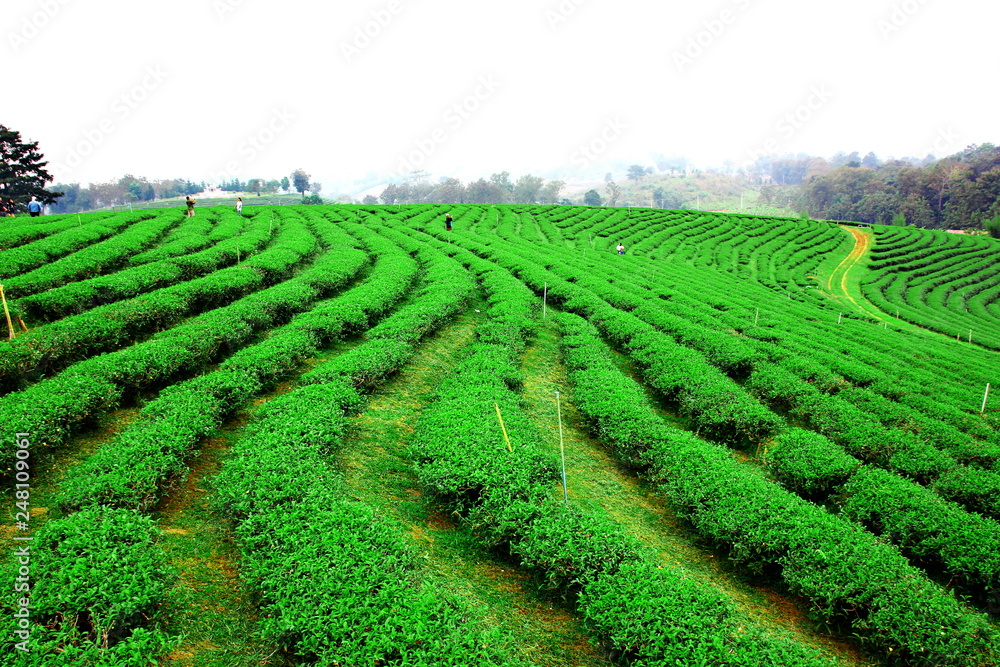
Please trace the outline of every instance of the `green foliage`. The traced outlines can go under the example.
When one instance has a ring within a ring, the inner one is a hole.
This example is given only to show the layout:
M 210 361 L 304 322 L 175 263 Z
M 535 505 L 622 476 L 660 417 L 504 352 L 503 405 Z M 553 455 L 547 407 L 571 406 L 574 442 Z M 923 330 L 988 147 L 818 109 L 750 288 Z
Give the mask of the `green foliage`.
M 779 481 L 787 488 L 801 495 L 813 497 L 827 495 L 846 480 L 860 464 L 858 460 L 847 454 L 825 437 L 817 433 L 800 429 L 791 429 L 777 437 L 774 444 L 768 451 L 768 457 L 771 469 Z
M 1000 213 L 991 218 L 984 219 L 983 226 L 988 233 L 990 237 L 996 239 L 1000 238 Z

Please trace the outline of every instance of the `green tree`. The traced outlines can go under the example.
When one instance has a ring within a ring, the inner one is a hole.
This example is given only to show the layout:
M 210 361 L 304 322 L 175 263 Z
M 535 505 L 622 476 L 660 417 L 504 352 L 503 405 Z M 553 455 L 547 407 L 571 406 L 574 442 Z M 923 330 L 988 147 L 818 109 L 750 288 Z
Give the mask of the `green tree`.
M 514 203 L 532 205 L 537 203 L 539 192 L 545 179 L 528 174 L 520 177 L 514 186 L 513 191 L 513 199 Z
M 309 188 L 311 175 L 307 174 L 303 169 L 299 168 L 292 173 L 292 183 L 295 190 L 296 191 L 304 195 Z
M 374 195 L 368 194 L 363 197 L 361 203 L 367 206 L 376 205 L 378 204 L 378 200 Z
M 436 203 L 445 204 L 459 204 L 464 201 L 465 189 L 462 183 L 459 179 L 452 177 L 444 179 L 434 191 Z
M 986 219 L 984 222 L 984 227 L 992 238 L 1000 239 L 1000 213 L 991 219 Z
M 48 182 L 52 181 L 52 177 L 45 168 L 48 163 L 38 148 L 38 142 L 22 142 L 20 133 L 0 124 L 0 195 L 5 200 L 12 199 L 23 209 L 33 195 L 41 204 L 53 204 L 64 193 L 46 190 L 43 186 Z
M 465 189 L 464 202 L 472 204 L 499 204 L 503 203 L 503 193 L 500 187 L 491 181 L 481 178 L 476 181 L 469 183 Z
M 264 188 L 265 183 L 264 179 L 260 178 L 252 178 L 247 183 L 247 187 L 248 191 L 253 192 L 259 195 Z
M 599 193 L 596 189 L 591 189 L 585 193 L 584 198 L 584 204 L 588 206 L 602 206 L 602 199 Z
M 544 204 L 556 204 L 559 200 L 559 194 L 566 184 L 561 180 L 551 180 L 544 185 L 539 193 L 539 203 Z
M 614 207 L 622 193 L 622 188 L 613 181 L 608 181 L 606 185 L 606 190 L 608 197 L 608 206 Z
M 506 171 L 492 174 L 490 178 L 490 183 L 494 188 L 495 192 L 500 200 L 492 203 L 503 204 L 510 203 L 515 185 L 510 181 L 510 174 Z
M 319 194 L 315 193 L 307 196 L 303 196 L 301 203 L 307 205 L 319 205 L 323 204 L 323 201 Z
M 287 192 L 289 190 L 290 186 L 290 182 L 287 176 L 282 178 L 280 182 L 280 186 L 282 190 Z
M 647 173 L 646 169 L 642 165 L 634 164 L 628 167 L 627 177 L 631 180 L 640 181 L 644 178 Z

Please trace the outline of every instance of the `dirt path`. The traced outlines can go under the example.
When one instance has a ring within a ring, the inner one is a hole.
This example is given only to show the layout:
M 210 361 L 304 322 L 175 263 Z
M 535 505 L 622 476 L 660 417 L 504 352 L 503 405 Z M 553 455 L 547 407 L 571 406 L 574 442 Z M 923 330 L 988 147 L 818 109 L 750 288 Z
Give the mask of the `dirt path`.
M 843 227 L 854 237 L 855 245 L 851 252 L 837 265 L 827 278 L 826 287 L 828 293 L 842 303 L 846 305 L 850 304 L 856 310 L 867 316 L 881 320 L 885 317 L 884 313 L 866 300 L 860 302 L 852 294 L 849 288 L 849 279 L 852 275 L 852 271 L 861 261 L 867 257 L 872 241 L 871 234 L 855 227 Z
M 154 514 L 163 534 L 160 544 L 179 576 L 165 610 L 169 632 L 184 635 L 182 643 L 162 660 L 164 664 L 185 667 L 235 665 L 251 667 L 277 666 L 288 664 L 275 652 L 275 647 L 262 641 L 257 630 L 257 608 L 237 572 L 238 550 L 233 540 L 229 523 L 212 510 L 212 493 L 207 482 L 221 470 L 224 455 L 241 435 L 249 416 L 242 412 L 216 436 L 203 443 L 185 481 L 166 497 Z

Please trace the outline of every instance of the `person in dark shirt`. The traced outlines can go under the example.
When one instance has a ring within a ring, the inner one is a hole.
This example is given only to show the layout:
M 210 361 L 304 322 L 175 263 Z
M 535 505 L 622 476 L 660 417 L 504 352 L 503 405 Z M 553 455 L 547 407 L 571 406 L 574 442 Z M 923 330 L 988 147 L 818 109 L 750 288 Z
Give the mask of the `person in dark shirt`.
M 450 214 L 446 214 L 445 225 L 447 231 L 451 231 L 452 229 L 453 218 L 451 214 L 449 213 Z
M 187 216 L 192 218 L 195 214 L 194 211 L 195 201 L 190 196 L 186 196 Z

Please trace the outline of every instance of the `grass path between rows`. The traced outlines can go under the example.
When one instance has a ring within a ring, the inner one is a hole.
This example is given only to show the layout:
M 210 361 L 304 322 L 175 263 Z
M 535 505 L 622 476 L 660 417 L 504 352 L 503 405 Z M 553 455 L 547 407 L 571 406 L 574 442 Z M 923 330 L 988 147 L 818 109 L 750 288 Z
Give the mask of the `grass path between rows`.
M 618 463 L 602 444 L 590 436 L 586 421 L 576 410 L 566 368 L 560 361 L 559 336 L 554 326 L 542 326 L 536 340 L 529 346 L 525 358 L 526 377 L 524 399 L 529 414 L 541 430 L 549 446 L 559 452 L 559 431 L 555 390 L 560 392 L 569 501 L 606 516 L 624 528 L 653 550 L 667 566 L 680 567 L 705 584 L 721 591 L 734 601 L 747 619 L 768 630 L 791 634 L 796 640 L 817 648 L 846 665 L 876 665 L 881 663 L 863 655 L 856 645 L 840 640 L 815 627 L 801 602 L 775 591 L 765 583 L 751 578 L 731 565 L 724 555 L 708 548 L 693 530 L 677 517 L 663 496 Z M 561 483 L 553 492 L 562 497 Z
M 191 461 L 188 477 L 167 495 L 154 512 L 162 534 L 160 545 L 179 576 L 164 609 L 167 631 L 184 637 L 180 645 L 163 659 L 163 664 L 181 667 L 278 667 L 289 664 L 261 639 L 257 630 L 258 617 L 252 594 L 245 586 L 237 571 L 239 551 L 234 541 L 229 522 L 212 510 L 213 493 L 208 482 L 222 469 L 225 454 L 242 435 L 250 414 L 242 411 L 213 437 L 200 444 L 197 457 Z M 266 399 L 255 399 L 254 404 L 262 404 Z
M 468 532 L 456 524 L 453 517 L 441 513 L 433 498 L 424 493 L 416 477 L 405 447 L 423 410 L 433 398 L 436 386 L 448 375 L 462 349 L 474 340 L 474 328 L 480 317 L 474 306 L 426 340 L 411 361 L 392 379 L 372 395 L 365 410 L 355 419 L 353 435 L 338 458 L 348 486 L 356 498 L 371 505 L 403 527 L 425 566 L 425 575 L 433 588 L 462 596 L 489 626 L 500 628 L 508 638 L 509 648 L 535 664 L 556 667 L 610 667 L 610 663 L 590 643 L 578 619 L 559 603 L 539 593 L 532 584 L 530 575 L 486 552 Z M 485 416 L 483 428 L 499 429 L 491 416 Z

